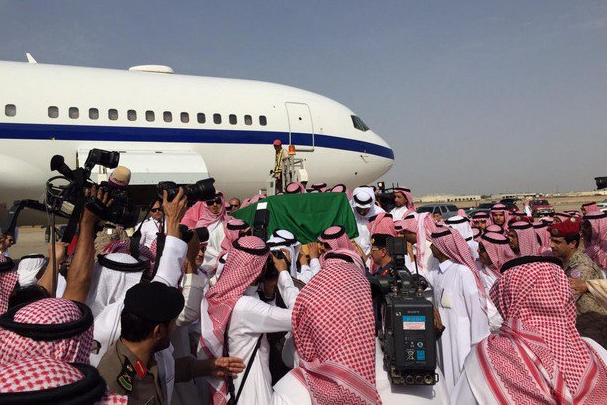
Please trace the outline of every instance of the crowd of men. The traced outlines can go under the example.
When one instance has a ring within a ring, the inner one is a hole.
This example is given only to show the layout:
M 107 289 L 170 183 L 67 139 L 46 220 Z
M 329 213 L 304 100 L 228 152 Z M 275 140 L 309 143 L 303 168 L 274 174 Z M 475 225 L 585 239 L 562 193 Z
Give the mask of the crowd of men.
M 99 218 L 88 209 L 83 211 L 75 244 L 55 243 L 55 256 L 29 255 L 15 263 L 6 253 L 13 236 L 3 235 L 0 247 L 0 403 L 268 404 L 513 403 L 603 404 L 607 398 L 607 279 L 607 215 L 590 202 L 577 210 L 539 219 L 496 203 L 489 213 L 478 213 L 469 218 L 463 211 L 443 221 L 439 213 L 417 213 L 410 190 L 396 187 L 390 212 L 379 204 L 373 187 L 358 187 L 351 192 L 343 185 L 288 183 L 284 194 L 344 193 L 355 220 L 358 235 L 348 235 L 342 223 L 330 226 L 311 243 L 301 244 L 291 229 L 275 229 L 264 239 L 254 235 L 251 225 L 229 214 L 268 197 L 261 195 L 227 200 L 221 192 L 190 206 L 181 189 L 175 198 L 156 202 L 137 232 L 138 245 L 121 231 L 100 245 Z M 395 277 L 388 241 L 399 236 L 407 242 L 406 268 L 424 277 L 430 286 L 425 295 L 435 306 L 439 380 L 435 386 L 396 386 L 390 383 L 377 336 L 382 327 L 381 299 L 372 295 L 369 278 Z M 91 191 L 98 203 L 109 204 L 103 189 Z

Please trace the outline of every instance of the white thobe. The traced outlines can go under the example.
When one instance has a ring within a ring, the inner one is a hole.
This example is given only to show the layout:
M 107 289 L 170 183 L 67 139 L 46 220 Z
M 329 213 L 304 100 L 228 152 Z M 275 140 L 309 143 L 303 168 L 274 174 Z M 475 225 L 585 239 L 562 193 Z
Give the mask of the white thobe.
M 209 238 L 202 264 L 199 268 L 212 277 L 213 276 L 217 266 L 217 258 L 222 249 L 221 248 L 221 244 L 225 237 L 225 232 L 222 220 L 218 220 L 208 226 Z
M 465 359 L 473 346 L 489 335 L 489 323 L 487 315 L 482 310 L 479 299 L 479 294 L 474 277 L 470 269 L 463 265 L 455 263 L 450 260 L 446 260 L 438 265 L 438 270 L 433 276 L 433 284 L 436 303 L 445 329 L 439 341 L 442 355 L 441 364 L 448 392 L 453 389 L 463 367 Z
M 228 338 L 229 356 L 241 358 L 247 365 L 260 335 L 267 333 L 292 331 L 291 321 L 292 309 L 299 291 L 294 285 L 291 277 L 288 271 L 284 271 L 279 274 L 277 287 L 288 309 L 273 306 L 260 300 L 255 286 L 248 287 L 244 294 L 237 302 L 232 312 L 229 324 Z M 270 347 L 265 335 L 264 335 L 239 399 L 239 405 L 269 404 L 272 393 L 272 380 L 269 368 L 269 355 Z M 235 393 L 238 393 L 244 372 L 234 378 Z
M 367 256 L 369 256 L 371 249 L 371 241 L 370 243 L 371 236 L 368 227 L 367 228 L 368 221 L 366 218 L 362 218 L 356 217 L 357 226 L 358 232 L 358 237 L 355 238 L 355 242 L 360 246 L 363 252 Z
M 149 248 L 154 240 L 157 238 L 157 234 L 160 230 L 162 224 L 164 224 L 164 217 L 160 220 L 155 220 L 152 216 L 143 221 L 143 225 L 139 224 L 134 228 L 137 229 L 141 225 L 141 234 L 140 245 L 144 245 Z
M 490 332 L 493 333 L 497 331 L 501 327 L 503 320 L 497 308 L 491 299 L 487 299 L 487 314 L 489 321 Z M 481 279 L 483 283 L 487 297 L 489 297 L 489 293 L 493 285 L 497 280 L 497 276 L 493 272 L 489 270 L 484 267 L 483 266 L 480 272 Z
M 296 278 L 306 284 L 319 272 L 321 268 L 320 264 L 319 259 L 313 257 L 310 261 L 309 265 L 302 265 L 298 273 Z
M 396 386 L 391 384 L 387 373 L 384 369 L 383 359 L 383 355 L 378 341 L 376 341 L 375 369 L 376 371 L 376 387 L 380 395 L 383 404 L 388 405 L 393 404 L 397 405 L 404 404 L 410 405 L 427 404 L 444 404 L 448 403 L 448 396 L 443 379 L 440 369 L 435 370 L 439 376 L 439 380 L 437 384 L 433 386 Z M 311 404 L 311 397 L 307 387 L 300 382 L 292 373 L 288 373 L 275 385 L 273 395 L 270 405 L 307 405 Z
M 498 403 L 487 383 L 483 372 L 478 362 L 478 355 L 474 350 L 466 359 L 464 368 L 450 397 L 450 403 L 455 405 L 464 404 L 475 404 L 490 405 Z M 607 364 L 607 350 L 590 338 L 582 337 L 594 350 L 604 363 Z
M 479 248 L 478 242 L 476 241 L 472 238 L 472 239 L 466 241 L 469 246 L 473 256 L 474 260 L 479 260 L 478 248 Z
M 403 207 L 396 207 L 391 210 L 390 213 L 392 216 L 394 222 L 401 220 L 402 220 L 409 209 L 405 206 L 401 206 Z

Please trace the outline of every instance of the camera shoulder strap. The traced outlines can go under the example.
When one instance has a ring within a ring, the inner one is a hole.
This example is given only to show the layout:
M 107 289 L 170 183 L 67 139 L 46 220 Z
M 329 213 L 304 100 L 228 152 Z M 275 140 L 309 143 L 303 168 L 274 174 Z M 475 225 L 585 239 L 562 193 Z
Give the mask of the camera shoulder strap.
M 228 401 L 228 405 L 235 405 L 237 404 L 255 359 L 258 350 L 262 341 L 264 334 L 261 334 L 258 339 L 255 346 L 243 375 L 241 383 L 237 394 L 235 394 L 235 387 L 231 376 L 227 377 L 228 393 L 230 397 Z M 224 334 L 223 357 L 229 357 L 229 346 L 228 339 L 229 321 L 227 322 Z

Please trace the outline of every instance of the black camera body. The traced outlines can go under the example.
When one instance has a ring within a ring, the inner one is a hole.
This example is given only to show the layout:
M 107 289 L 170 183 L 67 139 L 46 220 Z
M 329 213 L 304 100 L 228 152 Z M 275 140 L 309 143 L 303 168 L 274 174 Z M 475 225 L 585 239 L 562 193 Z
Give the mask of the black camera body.
M 193 184 L 181 186 L 188 201 L 188 206 L 193 206 L 196 202 L 210 200 L 214 198 L 216 194 L 216 191 L 214 187 L 214 178 L 209 178 L 200 180 Z M 163 200 L 163 191 L 166 190 L 168 195 L 167 197 L 168 201 L 172 201 L 175 198 L 179 191 L 179 185 L 171 181 L 158 182 L 157 189 L 157 196 L 160 202 Z
M 439 380 L 435 371 L 437 358 L 436 339 L 436 333 L 434 325 L 434 309 L 432 303 L 422 296 L 422 292 L 428 287 L 427 281 L 421 276 L 411 273 L 404 264 L 404 259 L 407 252 L 405 239 L 396 237 L 387 239 L 387 249 L 393 260 L 393 276 L 377 277 L 371 281 L 374 294 L 382 294 L 381 303 L 382 325 L 378 335 L 384 355 L 384 365 L 388 372 L 391 382 L 396 385 L 434 385 Z
M 140 209 L 128 203 L 125 192 L 113 188 L 103 181 L 99 186 L 110 194 L 110 199 L 115 200 L 109 208 L 105 206 L 93 195 L 88 200 L 84 198 L 83 189 L 91 187 L 95 185 L 90 178 L 91 171 L 95 165 L 100 165 L 110 169 L 117 168 L 120 157 L 119 152 L 111 152 L 99 149 L 91 149 L 82 168 L 71 169 L 66 165 L 64 157 L 60 155 L 53 156 L 50 165 L 51 170 L 57 171 L 62 175 L 51 178 L 47 183 L 46 204 L 50 211 L 56 213 L 61 216 L 70 218 L 66 232 L 63 236 L 63 240 L 69 242 L 74 235 L 79 216 L 85 206 L 99 216 L 102 220 L 127 227 L 133 226 L 137 223 Z M 53 185 L 52 181 L 59 180 L 68 181 L 68 185 Z

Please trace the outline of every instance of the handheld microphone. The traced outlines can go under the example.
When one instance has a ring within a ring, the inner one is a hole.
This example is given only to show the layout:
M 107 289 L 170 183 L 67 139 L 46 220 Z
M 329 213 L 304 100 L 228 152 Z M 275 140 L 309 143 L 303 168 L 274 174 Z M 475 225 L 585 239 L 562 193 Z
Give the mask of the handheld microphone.
M 131 170 L 123 166 L 117 166 L 110 175 L 108 179 L 108 185 L 113 188 L 118 189 L 125 189 L 129 184 L 131 176 Z

